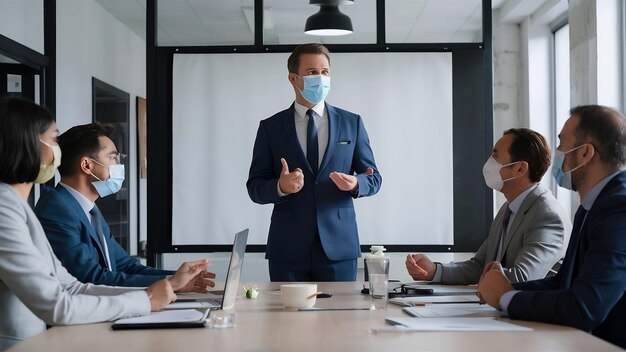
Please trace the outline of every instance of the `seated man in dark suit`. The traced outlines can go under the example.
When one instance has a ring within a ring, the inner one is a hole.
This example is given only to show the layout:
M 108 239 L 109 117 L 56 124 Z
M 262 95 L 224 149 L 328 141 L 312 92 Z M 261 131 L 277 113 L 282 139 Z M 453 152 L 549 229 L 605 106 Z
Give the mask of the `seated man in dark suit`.
M 571 326 L 586 331 L 626 349 L 626 335 L 624 331 L 626 315 L 626 171 L 622 171 L 626 165 L 626 118 L 616 110 L 602 106 L 590 105 L 573 108 L 559 136 L 560 144 L 556 152 L 552 168 L 553 175 L 559 185 L 578 192 L 582 203 L 575 216 L 571 238 L 563 264 L 556 276 L 511 285 L 502 272 L 500 264 L 495 262 L 489 264 L 478 285 L 478 293 L 484 301 L 494 307 L 506 311 L 511 319 L 530 320 Z
M 177 272 L 157 269 L 145 266 L 129 256 L 112 235 L 110 229 L 95 203 L 98 198 L 113 194 L 120 190 L 125 174 L 120 155 L 110 137 L 113 132 L 113 127 L 95 123 L 74 127 L 58 137 L 58 143 L 62 151 L 62 163 L 58 169 L 61 175 L 61 182 L 54 188 L 46 188 L 36 206 L 35 212 L 56 255 L 67 270 L 81 282 L 115 286 L 125 286 L 144 287 L 171 275 L 176 276 Z M 214 283 L 208 279 L 216 277 L 213 273 L 205 271 L 179 291 L 194 291 L 205 292 L 207 286 L 213 287 Z

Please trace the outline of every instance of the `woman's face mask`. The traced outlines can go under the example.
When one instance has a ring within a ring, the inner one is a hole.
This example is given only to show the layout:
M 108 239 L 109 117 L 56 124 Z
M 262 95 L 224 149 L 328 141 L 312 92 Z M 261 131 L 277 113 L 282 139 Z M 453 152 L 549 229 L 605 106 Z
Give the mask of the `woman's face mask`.
M 61 157 L 62 155 L 60 147 L 57 145 L 51 145 L 47 143 L 40 139 L 40 142 L 45 145 L 52 149 L 53 155 L 53 160 L 51 164 L 45 165 L 41 165 L 39 172 L 34 182 L 40 184 L 46 183 L 47 182 L 54 177 L 56 170 L 60 166 L 61 162 Z

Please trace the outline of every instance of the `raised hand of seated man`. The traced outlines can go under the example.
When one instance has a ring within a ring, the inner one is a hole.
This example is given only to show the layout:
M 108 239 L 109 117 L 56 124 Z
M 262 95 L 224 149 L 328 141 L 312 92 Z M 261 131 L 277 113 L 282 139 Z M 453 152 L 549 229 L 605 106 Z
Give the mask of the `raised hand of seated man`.
M 422 254 L 409 254 L 405 262 L 406 267 L 408 272 L 414 280 L 432 280 L 436 272 L 436 264 L 429 259 L 426 255 Z
M 213 273 L 205 271 L 211 263 L 206 259 L 196 261 L 184 262 L 180 267 L 175 274 L 168 278 L 174 291 L 179 292 L 198 292 L 203 293 L 207 292 L 207 287 L 214 287 L 215 283 L 208 279 L 213 279 L 217 276 Z

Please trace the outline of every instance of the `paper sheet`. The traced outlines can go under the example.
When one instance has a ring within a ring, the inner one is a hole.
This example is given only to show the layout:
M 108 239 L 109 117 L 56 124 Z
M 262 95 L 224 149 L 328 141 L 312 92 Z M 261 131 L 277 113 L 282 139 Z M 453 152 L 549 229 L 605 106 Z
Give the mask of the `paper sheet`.
M 434 304 L 422 307 L 406 307 L 402 310 L 413 317 L 427 318 L 442 317 L 458 317 L 462 316 L 481 317 L 494 317 L 505 316 L 504 312 L 499 311 L 492 307 L 487 305 L 471 304 L 464 303 L 462 304 L 440 304 L 434 305 Z
M 379 332 L 396 330 L 400 331 L 532 331 L 532 329 L 489 317 L 465 317 L 431 318 L 425 319 L 406 317 L 401 317 L 397 318 L 386 318 L 387 322 L 395 326 L 388 328 L 374 329 Z
M 178 309 L 190 309 L 211 308 L 215 308 L 216 306 L 207 302 L 197 301 L 191 301 L 187 302 L 174 302 L 169 304 L 164 307 L 165 310 Z
M 389 299 L 389 303 L 391 303 L 407 307 L 423 305 L 433 303 L 479 303 L 479 298 L 475 295 L 450 295 L 440 296 L 434 295 L 432 296 L 409 297 L 401 298 L 395 298 Z

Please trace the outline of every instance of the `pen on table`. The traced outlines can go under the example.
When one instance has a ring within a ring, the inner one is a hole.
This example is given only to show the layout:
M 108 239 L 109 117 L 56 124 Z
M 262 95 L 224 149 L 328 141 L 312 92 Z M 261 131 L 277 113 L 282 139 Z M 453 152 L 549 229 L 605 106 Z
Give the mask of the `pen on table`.
M 393 333 L 399 333 L 414 332 L 419 331 L 421 330 L 413 329 L 400 325 L 396 325 L 398 326 L 387 327 L 375 328 L 371 328 L 370 331 L 371 332 L 375 334 L 380 333 L 388 333 L 386 332 Z
M 298 311 L 336 311 L 355 310 L 370 310 L 370 308 L 299 308 Z

